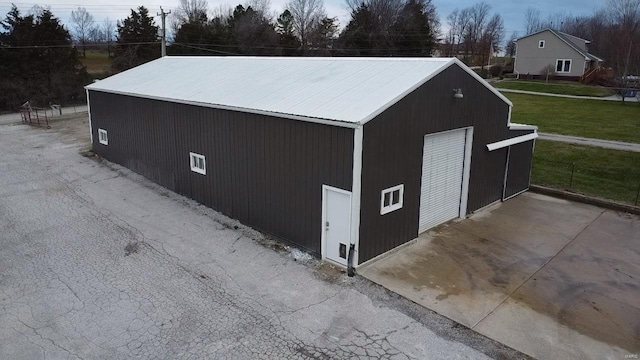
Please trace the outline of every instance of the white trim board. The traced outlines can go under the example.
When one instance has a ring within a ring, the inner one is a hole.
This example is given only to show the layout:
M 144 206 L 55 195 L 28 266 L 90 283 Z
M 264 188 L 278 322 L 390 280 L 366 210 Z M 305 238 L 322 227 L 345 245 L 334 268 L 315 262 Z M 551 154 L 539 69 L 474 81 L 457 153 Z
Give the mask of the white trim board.
M 362 166 L 363 140 L 364 130 L 361 125 L 354 130 L 354 136 L 352 184 L 351 233 L 351 242 L 354 246 L 355 252 L 354 250 L 353 264 L 354 268 L 358 266 L 359 262 L 359 246 L 361 201 L 362 177 Z
M 524 142 L 536 139 L 538 136 L 537 131 L 533 133 L 524 135 L 504 140 L 489 144 L 487 144 L 487 150 L 492 151 L 506 147 Z
M 87 108 L 89 120 L 89 127 L 91 144 L 93 144 L 92 122 L 91 113 L 90 101 L 89 94 L 89 90 L 87 89 L 85 89 L 86 93 L 87 104 Z

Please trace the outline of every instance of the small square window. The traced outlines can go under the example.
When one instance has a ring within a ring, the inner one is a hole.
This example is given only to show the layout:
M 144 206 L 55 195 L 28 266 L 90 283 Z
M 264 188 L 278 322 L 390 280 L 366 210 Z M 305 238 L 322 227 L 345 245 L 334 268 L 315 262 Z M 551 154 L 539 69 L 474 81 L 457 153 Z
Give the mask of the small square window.
M 383 215 L 396 210 L 400 209 L 403 205 L 403 201 L 404 185 L 400 184 L 391 188 L 386 189 L 381 192 L 381 205 L 380 214 Z
M 107 131 L 103 129 L 98 129 L 99 143 L 104 145 L 108 145 L 108 138 Z
M 541 48 L 545 48 L 545 40 L 540 40 L 539 43 L 538 47 Z
M 191 170 L 197 173 L 204 175 L 206 175 L 206 163 L 205 156 L 203 155 L 198 154 L 190 152 L 190 164 Z

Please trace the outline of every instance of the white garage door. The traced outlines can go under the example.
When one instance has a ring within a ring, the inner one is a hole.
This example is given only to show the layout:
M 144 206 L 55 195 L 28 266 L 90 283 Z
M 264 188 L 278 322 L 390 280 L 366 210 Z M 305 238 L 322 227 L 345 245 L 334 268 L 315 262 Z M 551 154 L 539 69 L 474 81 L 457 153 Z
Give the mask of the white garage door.
M 420 210 L 419 233 L 459 216 L 463 180 L 465 149 L 466 129 L 427 135 L 424 138 Z

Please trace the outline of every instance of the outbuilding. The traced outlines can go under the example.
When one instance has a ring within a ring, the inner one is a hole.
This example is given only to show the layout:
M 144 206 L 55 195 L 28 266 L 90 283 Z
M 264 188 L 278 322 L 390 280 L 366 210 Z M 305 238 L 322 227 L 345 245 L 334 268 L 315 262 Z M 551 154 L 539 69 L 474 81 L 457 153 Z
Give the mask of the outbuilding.
M 456 58 L 288 58 L 266 57 L 164 57 L 89 85 L 87 89 L 93 150 L 100 156 L 124 166 L 173 191 L 180 193 L 250 226 L 339 264 L 357 266 L 415 238 L 422 232 L 453 219 L 460 218 L 497 201 L 503 201 L 528 189 L 536 127 L 510 123 L 511 102 Z

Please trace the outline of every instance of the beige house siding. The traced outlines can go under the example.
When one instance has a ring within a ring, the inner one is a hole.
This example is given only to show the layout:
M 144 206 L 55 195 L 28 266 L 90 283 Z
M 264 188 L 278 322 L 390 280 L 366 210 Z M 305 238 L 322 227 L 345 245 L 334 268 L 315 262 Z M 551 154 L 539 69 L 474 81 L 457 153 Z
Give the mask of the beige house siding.
M 514 70 L 521 75 L 541 75 L 544 68 L 548 65 L 552 65 L 554 70 L 553 75 L 560 76 L 574 76 L 578 77 L 583 75 L 585 68 L 585 57 L 551 32 L 547 30 L 525 38 L 519 39 L 517 42 L 515 66 Z M 555 72 L 558 59 L 571 59 L 571 65 L 570 72 Z M 539 48 L 539 41 L 545 41 L 544 48 Z

